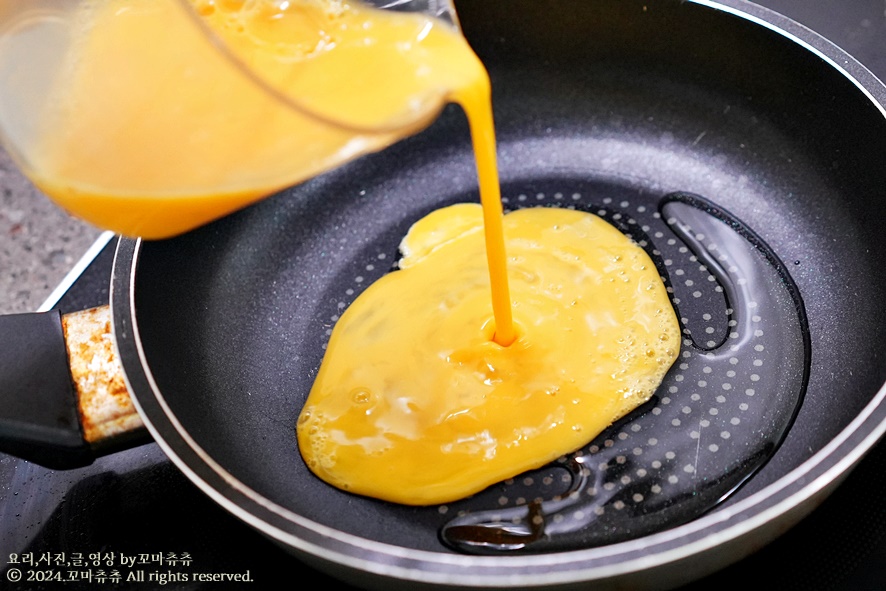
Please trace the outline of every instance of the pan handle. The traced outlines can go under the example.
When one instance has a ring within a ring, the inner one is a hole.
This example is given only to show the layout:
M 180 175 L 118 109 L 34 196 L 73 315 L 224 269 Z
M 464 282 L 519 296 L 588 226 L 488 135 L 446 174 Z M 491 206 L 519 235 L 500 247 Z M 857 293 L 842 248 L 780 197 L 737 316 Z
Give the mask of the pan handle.
M 0 451 L 54 469 L 67 469 L 89 465 L 96 457 L 151 441 L 150 437 L 129 396 L 115 349 L 108 305 L 63 315 L 57 311 L 17 314 L 0 316 L 0 421 Z

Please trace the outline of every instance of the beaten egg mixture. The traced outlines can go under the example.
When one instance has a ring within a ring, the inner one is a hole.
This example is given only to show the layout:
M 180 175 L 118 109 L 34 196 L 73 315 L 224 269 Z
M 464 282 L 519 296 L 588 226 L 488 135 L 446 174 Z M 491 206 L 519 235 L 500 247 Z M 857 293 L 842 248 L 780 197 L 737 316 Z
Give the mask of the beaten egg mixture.
M 530 469 L 537 468 L 584 445 L 614 421 L 649 399 L 677 356 L 680 342 L 679 326 L 659 274 L 649 256 L 621 232 L 593 214 L 568 209 L 532 208 L 510 212 L 503 218 L 516 337 L 507 347 L 496 342 L 481 205 L 463 203 L 436 211 L 416 223 L 402 242 L 400 269 L 381 278 L 358 297 L 336 323 L 324 359 L 298 423 L 298 438 L 303 457 L 316 475 L 344 490 L 400 503 L 419 505 L 452 502 Z

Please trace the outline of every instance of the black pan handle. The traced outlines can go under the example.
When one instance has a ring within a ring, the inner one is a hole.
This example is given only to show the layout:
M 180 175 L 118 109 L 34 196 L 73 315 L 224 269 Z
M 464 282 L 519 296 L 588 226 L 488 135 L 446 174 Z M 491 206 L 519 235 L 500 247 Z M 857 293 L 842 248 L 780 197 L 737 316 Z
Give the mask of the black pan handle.
M 130 398 L 117 357 L 111 328 L 109 307 L 100 307 L 64 315 L 54 311 L 0 316 L 0 451 L 54 469 L 67 469 L 89 465 L 99 456 L 150 441 L 147 431 Z

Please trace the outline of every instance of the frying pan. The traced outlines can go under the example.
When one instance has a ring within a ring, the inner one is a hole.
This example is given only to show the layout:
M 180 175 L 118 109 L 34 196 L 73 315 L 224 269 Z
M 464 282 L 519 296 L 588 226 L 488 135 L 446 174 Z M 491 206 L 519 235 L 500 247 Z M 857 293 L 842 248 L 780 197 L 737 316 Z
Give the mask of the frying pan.
M 150 434 L 182 471 L 223 507 L 306 562 L 356 585 L 369 588 L 664 589 L 688 582 L 740 559 L 795 524 L 833 491 L 886 429 L 884 329 L 880 316 L 886 281 L 878 271 L 886 249 L 878 238 L 886 177 L 886 88 L 850 56 L 797 24 L 751 3 L 617 0 L 466 2 L 456 4 L 463 30 L 492 75 L 503 192 L 507 207 L 570 205 L 598 212 L 647 242 L 679 299 L 677 270 L 670 261 L 662 203 L 692 204 L 692 223 L 732 229 L 776 276 L 768 284 L 796 328 L 768 364 L 800 389 L 776 404 L 779 411 L 754 428 L 765 433 L 762 459 L 742 468 L 716 497 L 648 530 L 614 530 L 584 546 L 544 548 L 536 552 L 466 552 L 445 543 L 440 528 L 455 518 L 438 507 L 406 508 L 350 495 L 319 482 L 301 463 L 294 437 L 295 422 L 337 314 L 374 278 L 393 269 L 398 241 L 412 222 L 441 204 L 477 200 L 475 175 L 464 116 L 449 106 L 428 130 L 187 235 L 165 241 L 120 240 L 114 266 L 110 297 L 115 340 L 129 391 Z M 599 453 L 668 404 L 684 403 L 679 391 L 634 414 L 588 454 Z M 519 479 L 466 502 L 483 505 L 525 484 Z M 698 333 L 695 308 L 683 303 L 687 327 Z M 556 483 L 562 463 L 543 473 Z M 541 491 L 557 499 L 562 489 Z

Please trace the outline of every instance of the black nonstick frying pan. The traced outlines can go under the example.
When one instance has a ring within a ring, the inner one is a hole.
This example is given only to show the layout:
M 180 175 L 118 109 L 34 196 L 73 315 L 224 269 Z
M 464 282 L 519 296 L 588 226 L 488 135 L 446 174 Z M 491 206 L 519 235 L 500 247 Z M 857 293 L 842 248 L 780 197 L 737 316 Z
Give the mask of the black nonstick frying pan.
M 886 253 L 878 232 L 885 218 L 886 88 L 852 59 L 810 31 L 757 6 L 743 2 L 563 1 L 458 2 L 461 26 L 492 74 L 505 207 L 571 206 L 603 215 L 650 249 L 666 278 L 687 331 L 686 368 L 678 367 L 653 401 L 573 457 L 449 507 L 405 508 L 346 494 L 317 481 L 303 466 L 294 439 L 295 421 L 338 313 L 374 278 L 391 271 L 400 237 L 419 216 L 446 203 L 477 200 L 475 174 L 464 116 L 448 107 L 428 130 L 181 238 L 158 242 L 121 241 L 115 263 L 111 300 L 116 342 L 130 391 L 152 436 L 183 471 L 222 506 L 307 562 L 362 587 L 668 589 L 738 560 L 797 522 L 831 492 L 886 429 L 882 307 L 886 286 L 878 265 Z M 535 511 L 549 519 L 544 532 L 533 531 L 520 516 Z M 567 520 L 583 521 L 577 532 L 552 535 Z M 709 463 L 686 460 L 687 439 Z M 742 355 L 726 353 L 733 340 L 748 344 Z M 674 478 L 674 495 L 654 496 Z M 641 499 L 615 505 L 625 490 Z M 737 440 L 748 452 L 723 454 Z M 676 469 L 649 475 L 672 459 Z

